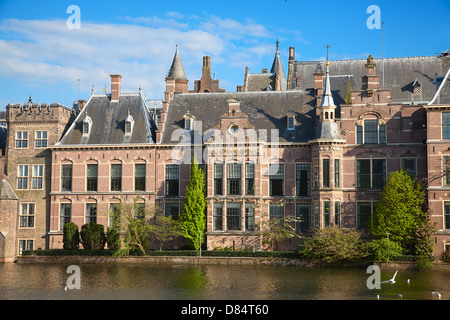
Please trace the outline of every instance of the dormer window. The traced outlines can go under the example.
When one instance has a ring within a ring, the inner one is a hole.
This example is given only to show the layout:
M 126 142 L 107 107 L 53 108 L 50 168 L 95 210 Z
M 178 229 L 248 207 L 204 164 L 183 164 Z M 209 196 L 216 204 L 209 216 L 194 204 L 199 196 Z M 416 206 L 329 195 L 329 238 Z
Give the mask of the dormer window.
M 92 124 L 93 123 L 91 118 L 86 114 L 86 116 L 84 120 L 83 121 L 83 135 L 89 135 L 90 133 L 91 128 Z
M 294 130 L 295 128 L 295 113 L 294 113 L 291 108 L 287 114 L 287 130 Z
M 187 130 L 192 130 L 193 126 L 193 123 L 195 119 L 195 116 L 191 115 L 188 110 L 188 113 L 183 116 L 184 118 L 184 129 Z
M 126 119 L 125 120 L 125 134 L 131 134 L 133 129 L 134 125 L 135 122 L 133 118 L 128 111 L 128 115 Z
M 422 86 L 419 80 L 416 78 L 412 85 L 412 90 L 413 94 L 421 94 Z

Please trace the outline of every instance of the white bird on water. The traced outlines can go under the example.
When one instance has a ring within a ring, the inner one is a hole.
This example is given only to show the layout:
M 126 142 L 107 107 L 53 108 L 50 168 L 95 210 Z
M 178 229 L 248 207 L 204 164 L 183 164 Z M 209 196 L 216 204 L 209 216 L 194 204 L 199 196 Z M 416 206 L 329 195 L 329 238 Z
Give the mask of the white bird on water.
M 441 294 L 438 292 L 436 292 L 432 291 L 432 295 L 436 295 L 440 301 L 441 298 Z
M 391 279 L 385 281 L 379 282 L 382 283 L 388 283 L 393 284 L 397 281 L 395 281 L 396 274 L 397 276 L 398 269 L 397 269 L 394 275 Z

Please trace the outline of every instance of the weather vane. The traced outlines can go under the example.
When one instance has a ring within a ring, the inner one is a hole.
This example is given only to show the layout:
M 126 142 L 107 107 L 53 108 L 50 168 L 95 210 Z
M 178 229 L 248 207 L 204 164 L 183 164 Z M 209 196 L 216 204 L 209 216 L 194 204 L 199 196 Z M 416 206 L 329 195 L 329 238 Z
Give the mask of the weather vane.
M 332 46 L 327 44 L 325 47 L 327 50 L 327 62 L 329 59 L 329 48 Z

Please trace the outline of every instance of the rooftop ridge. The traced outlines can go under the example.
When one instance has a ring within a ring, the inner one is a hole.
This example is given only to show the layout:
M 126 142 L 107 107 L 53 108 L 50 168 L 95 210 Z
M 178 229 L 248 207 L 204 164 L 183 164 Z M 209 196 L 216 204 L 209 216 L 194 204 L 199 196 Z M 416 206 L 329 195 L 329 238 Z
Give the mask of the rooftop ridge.
M 433 56 L 429 55 L 431 56 L 422 56 L 402 57 L 385 57 L 384 60 L 404 59 L 408 59 L 429 58 L 439 58 L 439 56 Z M 319 63 L 326 63 L 326 60 L 307 60 L 305 61 L 295 61 L 295 63 L 306 64 Z M 347 59 L 333 60 L 329 60 L 332 65 L 333 62 L 337 62 L 358 61 L 365 61 L 368 59 L 366 58 L 361 58 L 359 59 Z M 374 61 L 381 61 L 384 59 L 382 58 L 374 58 Z

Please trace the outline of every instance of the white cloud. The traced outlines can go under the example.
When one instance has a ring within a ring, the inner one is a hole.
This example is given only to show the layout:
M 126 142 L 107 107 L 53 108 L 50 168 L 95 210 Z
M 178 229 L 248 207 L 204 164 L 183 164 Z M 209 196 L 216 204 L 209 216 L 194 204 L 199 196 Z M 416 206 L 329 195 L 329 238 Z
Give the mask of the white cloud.
M 0 78 L 13 79 L 30 86 L 40 86 L 44 90 L 55 84 L 69 84 L 72 91 L 74 83 L 80 78 L 80 91 L 89 93 L 93 84 L 97 92 L 101 92 L 104 86 L 109 91 L 109 75 L 118 73 L 123 76 L 122 87 L 124 92 L 136 92 L 140 84 L 149 97 L 160 98 L 165 90 L 164 78 L 171 64 L 176 44 L 180 46 L 180 53 L 186 72 L 191 84 L 196 80 L 192 77 L 201 71 L 202 56 L 207 54 L 212 56 L 213 67 L 222 77 L 230 66 L 235 68 L 239 82 L 246 66 L 274 53 L 274 44 L 267 45 L 267 40 L 270 34 L 264 26 L 249 19 L 243 22 L 211 16 L 201 19 L 197 17 L 186 17 L 174 11 L 166 14 L 168 18 L 150 17 L 125 17 L 125 23 L 95 23 L 82 20 L 80 29 L 69 30 L 66 26 L 66 20 L 59 19 L 49 20 L 26 20 L 10 19 L 0 21 Z M 218 65 L 226 66 L 223 72 L 219 71 Z

